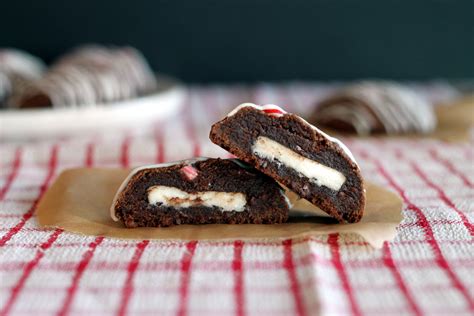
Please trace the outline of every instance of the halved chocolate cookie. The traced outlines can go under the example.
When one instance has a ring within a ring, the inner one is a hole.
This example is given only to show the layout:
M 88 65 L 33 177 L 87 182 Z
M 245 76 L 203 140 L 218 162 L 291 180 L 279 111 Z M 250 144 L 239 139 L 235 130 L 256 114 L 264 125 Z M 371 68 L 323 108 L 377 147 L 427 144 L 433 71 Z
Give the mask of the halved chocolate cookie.
M 210 140 L 284 185 L 302 197 L 308 200 L 341 222 L 358 222 L 362 216 L 365 204 L 365 190 L 359 168 L 352 154 L 342 142 L 324 133 L 298 116 L 286 112 L 278 106 L 272 105 L 258 106 L 247 102 L 237 107 L 225 118 L 212 126 L 210 134 Z
M 257 224 L 269 224 L 286 222 L 289 210 L 289 202 L 285 195 L 283 190 L 274 180 L 251 167 L 236 159 L 222 159 L 199 158 L 191 160 L 181 161 L 171 163 L 141 167 L 134 170 L 119 188 L 111 207 L 111 216 L 116 221 L 120 220 L 128 227 L 161 227 L 182 224 L 208 224 L 217 223 L 240 224 L 250 223 Z

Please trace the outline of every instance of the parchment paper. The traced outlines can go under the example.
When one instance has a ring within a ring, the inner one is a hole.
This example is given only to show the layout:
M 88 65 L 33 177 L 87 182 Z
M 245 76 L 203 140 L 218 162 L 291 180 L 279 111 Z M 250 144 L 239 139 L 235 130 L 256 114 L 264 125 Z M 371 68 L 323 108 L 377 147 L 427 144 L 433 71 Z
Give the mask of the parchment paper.
M 109 209 L 111 202 L 116 191 L 123 180 L 128 174 L 130 170 L 118 169 L 79 168 L 63 171 L 41 200 L 37 210 L 39 226 L 61 228 L 67 231 L 89 235 L 97 235 L 128 239 L 194 240 L 257 239 L 280 239 L 316 234 L 324 234 L 336 232 L 358 234 L 374 247 L 378 248 L 382 247 L 384 241 L 390 241 L 395 237 L 397 225 L 401 222 L 402 199 L 394 193 L 372 183 L 367 183 L 367 203 L 365 212 L 361 222 L 354 224 L 339 224 L 330 218 L 323 212 L 305 200 L 300 199 L 294 194 L 290 192 L 289 197 L 294 205 L 290 213 L 290 221 L 284 224 L 268 225 L 252 225 L 248 224 L 240 225 L 181 225 L 165 228 L 137 228 L 131 229 L 125 228 L 121 222 L 115 222 L 110 218 Z
M 469 141 L 469 129 L 474 126 L 474 95 L 464 98 L 450 105 L 440 105 L 435 109 L 438 120 L 438 124 L 437 128 L 432 135 L 428 135 L 428 136 L 454 142 L 465 141 Z

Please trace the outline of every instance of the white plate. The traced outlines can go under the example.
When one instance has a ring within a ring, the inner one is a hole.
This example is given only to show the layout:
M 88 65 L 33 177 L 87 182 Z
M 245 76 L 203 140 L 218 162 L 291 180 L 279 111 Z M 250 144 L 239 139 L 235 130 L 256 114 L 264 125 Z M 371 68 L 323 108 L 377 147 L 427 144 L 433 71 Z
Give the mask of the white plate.
M 154 93 L 134 99 L 126 100 L 112 104 L 97 105 L 89 107 L 85 106 L 78 108 L 69 108 L 18 110 L 0 110 L 0 139 L 14 139 L 37 138 L 54 137 L 88 133 L 94 131 L 105 129 L 124 127 L 147 123 L 151 121 L 168 117 L 178 112 L 182 106 L 185 95 L 185 87 L 176 80 L 165 76 L 157 76 L 159 89 Z

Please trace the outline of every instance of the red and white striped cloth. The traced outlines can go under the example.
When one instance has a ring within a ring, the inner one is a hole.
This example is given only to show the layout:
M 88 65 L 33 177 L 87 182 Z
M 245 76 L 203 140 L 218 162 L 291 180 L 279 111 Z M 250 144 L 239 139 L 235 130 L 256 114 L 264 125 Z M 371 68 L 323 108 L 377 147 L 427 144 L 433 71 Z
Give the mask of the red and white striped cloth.
M 329 89 L 317 85 L 294 84 L 281 86 L 259 85 L 255 87 L 233 86 L 192 87 L 189 91 L 186 110 L 178 117 L 137 130 L 116 131 L 92 137 L 82 137 L 30 143 L 1 143 L 0 151 L 0 315 L 193 315 L 378 315 L 393 314 L 472 315 L 474 311 L 474 249 L 473 245 L 474 197 L 474 143 L 452 144 L 436 140 L 377 140 L 345 139 L 361 165 L 365 177 L 398 192 L 404 199 L 404 220 L 394 241 L 385 243 L 382 250 L 374 250 L 359 237 L 335 234 L 298 239 L 219 242 L 166 242 L 142 240 L 126 241 L 100 237 L 81 236 L 58 230 L 39 229 L 35 217 L 35 205 L 61 170 L 76 166 L 125 167 L 197 156 L 224 156 L 228 155 L 208 140 L 210 123 L 225 115 L 232 107 L 244 101 L 282 104 L 290 111 L 306 113 L 311 102 L 323 96 Z

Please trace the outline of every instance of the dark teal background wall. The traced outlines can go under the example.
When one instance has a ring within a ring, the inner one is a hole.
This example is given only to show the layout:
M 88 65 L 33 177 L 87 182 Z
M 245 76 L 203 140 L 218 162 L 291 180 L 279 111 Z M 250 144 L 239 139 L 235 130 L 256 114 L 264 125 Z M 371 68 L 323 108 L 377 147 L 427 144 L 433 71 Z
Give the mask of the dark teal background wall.
M 90 0 L 74 1 L 11 1 L 1 0 L 0 7 L 0 46 L 14 46 L 30 51 L 50 61 L 66 50 L 81 42 L 97 42 L 133 45 L 142 50 L 155 69 L 178 76 L 188 81 L 243 81 L 297 79 L 348 79 L 362 77 L 378 77 L 402 79 L 445 78 L 474 78 L 474 1 L 468 0 L 451 1 L 447 0 L 406 1 L 384 0 L 318 0 L 312 1 L 292 0 L 268 0 L 132 1 L 114 0 L 94 1 Z

